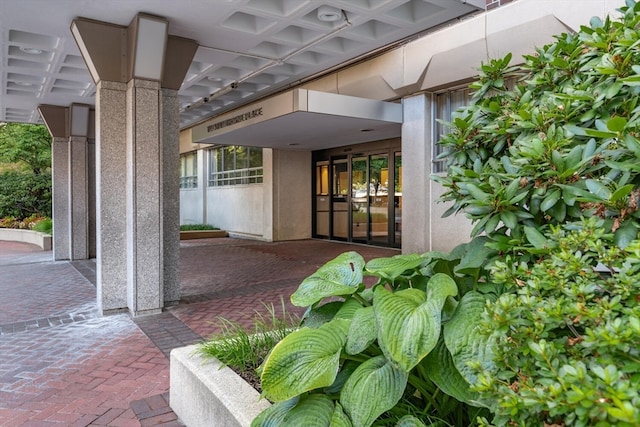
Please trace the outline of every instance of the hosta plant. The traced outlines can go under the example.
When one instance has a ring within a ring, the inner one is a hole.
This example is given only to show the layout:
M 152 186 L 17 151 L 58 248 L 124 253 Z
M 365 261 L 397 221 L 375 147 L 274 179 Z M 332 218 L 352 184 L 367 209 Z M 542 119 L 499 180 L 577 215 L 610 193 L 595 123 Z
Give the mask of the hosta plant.
M 494 342 L 494 365 L 491 370 L 480 375 L 475 389 L 494 404 L 494 425 L 530 426 L 640 426 L 640 240 L 634 240 L 623 249 L 613 244 L 614 234 L 605 231 L 603 220 L 592 218 L 573 226 L 553 226 L 545 238 L 549 249 L 541 261 L 529 263 L 507 258 L 495 264 L 492 274 L 493 280 L 511 290 L 500 296 L 494 304 L 490 304 L 480 323 L 479 333 Z
M 457 426 L 473 424 L 478 416 L 486 414 L 487 403 L 469 388 L 477 379 L 471 365 L 491 370 L 491 341 L 480 337 L 476 329 L 486 301 L 496 299 L 497 289 L 486 282 L 486 272 L 482 267 L 489 254 L 482 237 L 447 254 L 433 252 L 374 259 L 366 263 L 357 252 L 347 252 L 329 262 L 303 281 L 291 298 L 294 305 L 308 307 L 302 327 L 285 338 L 273 348 L 261 369 L 263 396 L 276 403 L 254 420 L 253 426 L 353 426 L 388 425 L 406 426 L 443 425 Z

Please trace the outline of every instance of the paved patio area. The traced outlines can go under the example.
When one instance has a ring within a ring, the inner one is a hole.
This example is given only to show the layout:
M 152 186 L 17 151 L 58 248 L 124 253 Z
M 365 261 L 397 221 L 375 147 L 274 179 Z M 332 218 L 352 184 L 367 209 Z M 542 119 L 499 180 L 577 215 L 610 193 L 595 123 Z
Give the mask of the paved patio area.
M 270 243 L 243 239 L 220 238 L 181 242 L 180 265 L 181 300 L 179 304 L 158 315 L 134 318 L 125 313 L 103 316 L 98 313 L 95 300 L 95 265 L 94 261 L 54 262 L 50 253 L 28 244 L 0 241 L 0 426 L 181 426 L 168 402 L 169 378 L 169 352 L 174 348 L 199 342 L 219 330 L 218 318 L 222 317 L 249 325 L 256 312 L 266 312 L 264 304 L 273 304 L 278 311 L 283 299 L 289 313 L 301 313 L 301 309 L 288 305 L 288 298 L 302 280 L 327 261 L 345 251 L 356 250 L 368 259 L 399 254 L 398 250 L 315 240 Z

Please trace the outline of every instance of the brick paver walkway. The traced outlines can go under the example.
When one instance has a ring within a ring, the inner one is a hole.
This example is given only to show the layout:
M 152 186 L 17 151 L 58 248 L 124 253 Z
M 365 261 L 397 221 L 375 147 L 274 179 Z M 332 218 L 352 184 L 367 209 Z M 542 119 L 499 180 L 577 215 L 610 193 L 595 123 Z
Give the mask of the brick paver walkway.
M 174 426 L 181 425 L 168 405 L 169 375 L 168 355 L 171 349 L 200 341 L 219 330 L 217 319 L 222 317 L 249 325 L 256 312 L 266 312 L 265 304 L 273 304 L 278 312 L 284 300 L 287 312 L 300 314 L 303 310 L 291 306 L 287 299 L 303 278 L 314 272 L 323 263 L 347 250 L 357 250 L 367 259 L 398 254 L 396 250 L 313 240 L 271 243 L 224 238 L 182 242 L 180 266 L 181 303 L 161 314 L 133 319 L 126 313 L 101 317 L 95 305 L 95 270 L 90 261 L 74 262 L 53 262 L 51 252 L 41 252 L 31 245 L 0 241 L 0 426 Z

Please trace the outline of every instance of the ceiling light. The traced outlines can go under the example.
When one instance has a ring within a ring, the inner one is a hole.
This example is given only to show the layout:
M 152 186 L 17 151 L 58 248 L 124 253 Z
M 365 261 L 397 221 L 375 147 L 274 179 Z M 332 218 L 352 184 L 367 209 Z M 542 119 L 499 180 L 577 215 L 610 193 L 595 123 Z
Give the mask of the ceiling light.
M 37 55 L 37 54 L 41 54 L 44 52 L 40 49 L 28 47 L 20 47 L 19 50 L 25 53 Z
M 324 5 L 317 8 L 317 16 L 320 21 L 329 22 L 334 22 L 342 19 L 342 10 L 331 6 Z

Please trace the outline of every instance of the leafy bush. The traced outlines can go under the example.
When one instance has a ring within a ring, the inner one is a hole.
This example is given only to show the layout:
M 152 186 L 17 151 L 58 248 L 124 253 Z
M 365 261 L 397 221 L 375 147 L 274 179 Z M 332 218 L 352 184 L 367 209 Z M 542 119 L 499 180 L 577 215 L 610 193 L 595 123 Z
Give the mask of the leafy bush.
M 8 217 L 25 218 L 35 214 L 40 216 L 51 217 L 52 209 L 51 177 L 50 173 L 42 173 L 38 175 L 20 172 L 9 171 L 0 175 L 0 217 Z
M 183 224 L 181 225 L 180 226 L 180 230 L 183 231 L 190 231 L 209 230 L 219 230 L 219 228 L 206 224 Z
M 421 426 L 425 420 L 443 425 L 459 426 L 473 424 L 478 415 L 486 415 L 488 403 L 469 389 L 476 377 L 467 366 L 467 362 L 488 363 L 487 341 L 481 340 L 475 330 L 486 301 L 495 298 L 496 287 L 482 283 L 486 273 L 480 266 L 489 253 L 484 247 L 485 239 L 480 238 L 458 248 L 450 254 L 435 253 L 402 255 L 365 262 L 357 252 L 347 252 L 329 262 L 303 281 L 291 298 L 293 305 L 309 306 L 302 328 L 290 334 L 274 347 L 260 370 L 263 395 L 276 403 L 254 420 L 253 426 L 292 425 L 327 425 L 352 426 L 388 425 Z M 365 287 L 372 277 L 376 283 Z
M 474 235 L 485 233 L 492 237 L 492 246 L 498 250 L 516 252 L 524 245 L 540 247 L 541 232 L 551 225 L 580 220 L 584 216 L 596 216 L 604 219 L 603 228 L 614 233 L 615 244 L 623 247 L 636 237 L 639 228 L 640 176 L 640 141 L 639 137 L 640 111 L 640 5 L 628 0 L 622 21 L 593 19 L 590 27 L 583 27 L 579 33 L 558 35 L 556 42 L 538 49 L 534 55 L 525 56 L 523 66 L 509 67 L 511 56 L 482 65 L 479 81 L 472 86 L 475 90 L 473 104 L 458 114 L 451 126 L 451 133 L 441 139 L 448 157 L 448 173 L 446 177 L 434 177 L 448 189 L 443 198 L 454 202 L 448 214 L 463 211 L 475 222 Z M 508 90 L 504 81 L 508 75 L 521 76 L 514 90 Z
M 33 230 L 51 235 L 53 234 L 53 223 L 51 219 L 49 218 L 45 218 L 33 224 L 32 228 Z
M 495 402 L 495 425 L 524 425 L 629 426 L 640 425 L 640 282 L 640 240 L 635 240 L 623 250 L 613 244 L 613 234 L 604 231 L 604 220 L 592 218 L 576 228 L 552 227 L 546 244 L 551 248 L 542 261 L 533 263 L 518 262 L 510 257 L 496 264 L 491 274 L 495 282 L 513 290 L 500 296 L 494 304 L 489 304 L 481 322 L 481 333 L 492 341 L 497 373 L 493 370 L 483 373 L 476 388 L 488 400 Z M 607 269 L 597 272 L 593 267 L 600 263 Z

